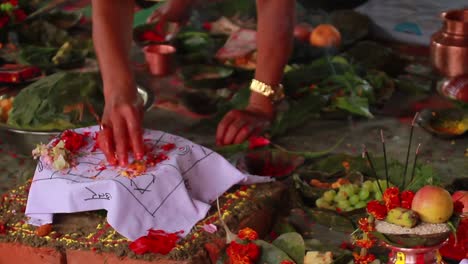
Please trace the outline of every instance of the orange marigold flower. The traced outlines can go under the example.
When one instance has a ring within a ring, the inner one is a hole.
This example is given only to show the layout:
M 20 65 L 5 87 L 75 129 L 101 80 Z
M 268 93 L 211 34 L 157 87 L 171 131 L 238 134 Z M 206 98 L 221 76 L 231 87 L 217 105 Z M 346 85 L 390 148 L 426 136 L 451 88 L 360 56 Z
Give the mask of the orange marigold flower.
M 260 254 L 260 247 L 253 243 L 243 244 L 237 243 L 236 241 L 232 241 L 229 245 L 226 251 L 227 255 L 228 255 L 231 262 L 232 263 L 240 263 L 238 264 L 244 263 L 240 261 L 245 261 L 245 258 L 253 262 L 250 263 L 253 263 L 259 258 Z M 245 262 L 248 263 L 250 262 Z
M 353 252 L 354 262 L 356 264 L 368 264 L 375 260 L 375 255 L 371 254 L 369 254 L 362 256 L 358 253 L 357 252 Z
M 258 235 L 256 231 L 248 227 L 246 228 L 242 228 L 244 229 L 239 230 L 238 235 L 239 238 L 243 240 L 249 240 L 251 241 L 256 240 L 258 239 Z
M 374 243 L 374 241 L 372 239 L 368 238 L 366 239 L 360 239 L 355 241 L 356 246 L 363 248 L 369 249 L 369 248 L 373 247 Z
M 399 190 L 398 187 L 389 187 L 384 191 L 383 198 L 384 201 L 388 211 L 394 208 L 402 206 L 401 205 L 399 194 Z
M 376 200 L 371 200 L 373 201 L 368 202 L 367 207 L 367 212 L 379 220 L 383 220 L 386 217 L 387 213 L 387 207 L 383 204 Z
M 369 223 L 368 218 L 360 218 L 358 221 L 359 229 L 366 233 L 370 232 L 375 231 L 375 227 L 373 223 Z

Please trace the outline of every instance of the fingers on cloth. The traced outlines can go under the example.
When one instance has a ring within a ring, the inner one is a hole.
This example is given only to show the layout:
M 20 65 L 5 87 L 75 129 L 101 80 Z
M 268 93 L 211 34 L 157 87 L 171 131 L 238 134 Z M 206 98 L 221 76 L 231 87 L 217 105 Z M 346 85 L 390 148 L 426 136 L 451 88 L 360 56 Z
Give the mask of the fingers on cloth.
M 128 109 L 128 114 L 124 115 L 125 119 L 131 146 L 135 157 L 137 160 L 141 160 L 143 158 L 144 154 L 143 132 L 140 112 L 139 109 Z
M 114 140 L 116 148 L 116 153 L 118 161 L 120 166 L 126 166 L 128 163 L 128 149 L 129 145 L 128 138 L 128 133 L 127 128 L 126 121 L 123 117 L 119 116 L 115 116 L 112 121 L 112 128 L 114 136 Z
M 115 156 L 115 148 L 112 130 L 110 127 L 104 126 L 102 130 L 99 133 L 97 139 L 99 148 L 102 150 L 107 160 L 111 165 L 115 165 L 117 164 L 117 160 Z

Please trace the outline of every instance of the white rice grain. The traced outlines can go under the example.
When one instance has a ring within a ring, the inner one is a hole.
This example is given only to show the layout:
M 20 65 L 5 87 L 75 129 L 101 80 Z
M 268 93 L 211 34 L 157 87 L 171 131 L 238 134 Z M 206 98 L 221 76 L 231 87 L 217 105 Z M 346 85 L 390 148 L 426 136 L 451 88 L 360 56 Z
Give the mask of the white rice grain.
M 377 220 L 375 224 L 376 231 L 386 234 L 390 234 L 401 235 L 405 234 L 422 235 L 429 235 L 450 232 L 450 228 L 446 223 L 436 224 L 432 224 L 423 222 L 419 224 L 412 228 L 407 228 L 392 224 L 385 221 L 379 221 Z

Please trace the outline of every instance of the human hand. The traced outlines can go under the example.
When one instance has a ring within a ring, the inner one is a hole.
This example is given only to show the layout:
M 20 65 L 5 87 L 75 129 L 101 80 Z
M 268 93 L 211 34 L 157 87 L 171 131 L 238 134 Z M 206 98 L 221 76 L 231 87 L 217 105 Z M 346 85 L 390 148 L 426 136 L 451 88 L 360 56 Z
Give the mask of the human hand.
M 228 112 L 219 124 L 217 129 L 216 140 L 216 145 L 222 145 L 239 144 L 243 142 L 252 136 L 258 135 L 262 133 L 266 128 L 268 128 L 271 122 L 271 118 L 263 113 L 246 110 L 232 110 Z
M 111 93 L 107 94 L 101 126 L 101 130 L 98 136 L 98 145 L 105 155 L 108 162 L 112 165 L 126 166 L 128 163 L 128 154 L 131 149 L 136 160 L 142 159 L 144 155 L 142 120 L 143 112 L 142 105 L 137 103 L 139 98 L 136 92 L 123 93 L 115 91 Z

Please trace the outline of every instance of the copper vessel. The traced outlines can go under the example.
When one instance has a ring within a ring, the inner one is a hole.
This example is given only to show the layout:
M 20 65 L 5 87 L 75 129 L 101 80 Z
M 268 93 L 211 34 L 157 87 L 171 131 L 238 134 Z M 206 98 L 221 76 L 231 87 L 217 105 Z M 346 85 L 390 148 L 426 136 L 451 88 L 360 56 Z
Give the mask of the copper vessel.
M 468 74 L 468 9 L 462 9 L 460 10 L 453 10 L 441 13 L 441 16 L 444 20 L 443 26 L 441 30 L 432 35 L 430 48 L 431 52 L 431 61 L 434 68 L 442 75 L 448 77 L 453 77 Z
M 169 75 L 173 73 L 175 69 L 175 60 L 174 55 L 175 57 L 176 48 L 170 45 L 161 45 L 157 44 L 155 45 L 151 45 L 144 48 L 145 57 L 151 73 L 156 76 L 165 76 Z

